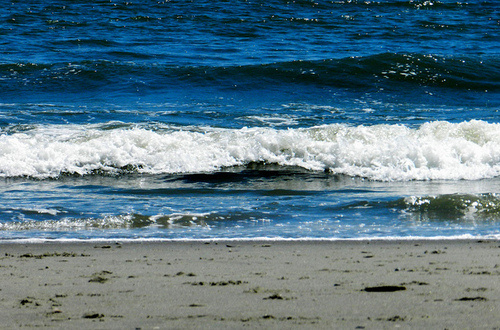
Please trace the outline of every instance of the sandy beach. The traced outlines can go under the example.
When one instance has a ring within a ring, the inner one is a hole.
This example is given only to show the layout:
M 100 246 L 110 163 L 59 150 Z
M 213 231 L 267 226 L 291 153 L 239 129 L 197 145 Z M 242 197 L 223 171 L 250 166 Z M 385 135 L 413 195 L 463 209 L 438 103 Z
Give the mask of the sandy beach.
M 66 328 L 124 329 L 289 328 L 415 328 L 452 329 L 475 328 L 500 329 L 500 242 L 484 240 L 450 241 L 237 242 L 79 243 L 0 244 L 0 307 L 1 328 L 47 327 Z

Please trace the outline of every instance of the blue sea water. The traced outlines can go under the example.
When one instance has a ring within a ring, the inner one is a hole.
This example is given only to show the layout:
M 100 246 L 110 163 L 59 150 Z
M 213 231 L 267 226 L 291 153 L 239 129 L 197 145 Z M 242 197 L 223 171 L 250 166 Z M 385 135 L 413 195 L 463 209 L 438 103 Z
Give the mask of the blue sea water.
M 346 0 L 126 1 L 41 0 L 28 2 L 10 1 L 0 7 L 0 240 L 23 239 L 292 239 L 353 239 L 500 237 L 500 5 L 499 1 Z

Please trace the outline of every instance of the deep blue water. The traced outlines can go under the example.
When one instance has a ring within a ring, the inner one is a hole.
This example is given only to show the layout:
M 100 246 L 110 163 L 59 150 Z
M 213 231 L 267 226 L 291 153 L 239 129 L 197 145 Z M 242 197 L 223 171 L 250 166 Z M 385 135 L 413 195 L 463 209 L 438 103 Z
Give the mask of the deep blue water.
M 0 239 L 195 238 L 356 238 L 500 236 L 500 3 L 496 1 L 354 1 L 278 1 L 49 1 L 11 1 L 0 9 Z

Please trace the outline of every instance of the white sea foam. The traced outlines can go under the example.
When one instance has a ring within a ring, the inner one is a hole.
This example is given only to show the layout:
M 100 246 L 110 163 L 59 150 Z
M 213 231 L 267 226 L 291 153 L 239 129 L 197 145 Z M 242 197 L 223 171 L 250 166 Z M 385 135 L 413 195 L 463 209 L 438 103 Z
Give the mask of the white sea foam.
M 116 243 L 120 242 L 127 243 L 136 243 L 175 242 L 257 242 L 255 243 L 264 242 L 352 242 L 364 241 L 368 242 L 399 241 L 405 242 L 422 241 L 458 241 L 485 240 L 498 241 L 500 238 L 500 234 L 481 235 L 461 234 L 463 235 L 443 236 L 434 236 L 430 237 L 424 236 L 399 236 L 377 237 L 339 238 L 325 238 L 309 237 L 295 238 L 273 237 L 237 238 L 230 237 L 212 238 L 146 238 L 142 237 L 136 238 L 88 238 L 84 239 L 74 238 L 58 238 L 54 239 L 48 238 L 42 238 L 4 239 L 0 240 L 0 244 L 9 244 L 13 243 L 22 244 L 57 243 L 79 243 L 83 242 L 90 243 L 94 242 L 107 243 Z
M 228 167 L 258 162 L 297 166 L 316 171 L 328 170 L 333 173 L 364 177 L 372 180 L 389 181 L 448 179 L 449 180 L 490 178 L 500 175 L 500 125 L 475 120 L 461 123 L 431 122 L 414 129 L 401 125 L 350 126 L 341 124 L 295 129 L 278 129 L 258 127 L 237 129 L 195 128 L 181 130 L 164 128 L 128 127 L 124 125 L 107 125 L 105 129 L 97 125 L 38 126 L 32 129 L 15 132 L 7 131 L 0 135 L 0 177 L 28 176 L 39 178 L 57 177 L 64 173 L 83 175 L 95 172 L 115 173 L 124 168 L 135 169 L 139 172 L 156 174 L 206 172 Z
M 58 220 L 49 220 L 41 221 L 26 219 L 22 221 L 0 222 L 0 231 L 24 231 L 28 230 L 49 231 L 77 230 L 94 229 L 130 229 L 133 225 L 133 215 L 124 215 L 122 216 L 108 216 L 100 218 L 81 218 L 83 219 L 66 218 Z

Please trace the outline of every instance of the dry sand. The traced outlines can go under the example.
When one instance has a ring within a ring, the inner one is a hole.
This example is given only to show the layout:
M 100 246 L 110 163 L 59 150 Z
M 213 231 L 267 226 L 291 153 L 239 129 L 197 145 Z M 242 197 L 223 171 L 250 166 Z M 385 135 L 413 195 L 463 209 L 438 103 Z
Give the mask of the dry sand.
M 292 328 L 407 328 L 458 329 L 469 328 L 500 329 L 500 241 L 461 241 L 248 242 L 134 243 L 82 243 L 0 244 L 0 328 L 36 327 L 121 329 Z

